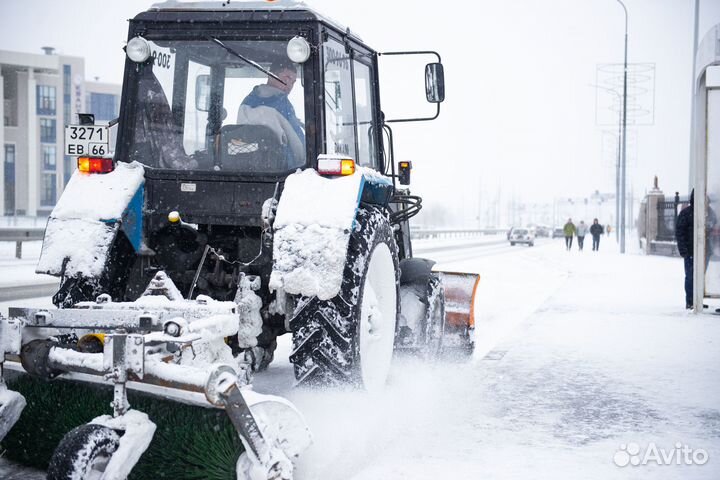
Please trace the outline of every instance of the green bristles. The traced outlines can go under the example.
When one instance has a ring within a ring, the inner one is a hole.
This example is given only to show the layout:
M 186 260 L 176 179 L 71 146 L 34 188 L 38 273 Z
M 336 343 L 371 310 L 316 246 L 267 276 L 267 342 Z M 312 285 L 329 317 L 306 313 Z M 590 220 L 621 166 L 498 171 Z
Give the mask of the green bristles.
M 129 401 L 132 408 L 146 413 L 157 426 L 153 441 L 129 476 L 130 480 L 159 479 L 215 480 L 236 478 L 235 467 L 238 458 L 243 449 L 239 437 L 224 411 L 191 406 L 160 399 L 136 392 L 129 392 Z M 27 405 L 20 419 L 0 445 L 0 449 L 9 460 L 37 468 L 46 469 L 55 448 L 66 433 L 100 415 L 111 413 L 112 388 L 84 383 L 64 381 L 43 382 L 24 375 L 7 381 L 9 388 L 19 392 L 27 399 Z

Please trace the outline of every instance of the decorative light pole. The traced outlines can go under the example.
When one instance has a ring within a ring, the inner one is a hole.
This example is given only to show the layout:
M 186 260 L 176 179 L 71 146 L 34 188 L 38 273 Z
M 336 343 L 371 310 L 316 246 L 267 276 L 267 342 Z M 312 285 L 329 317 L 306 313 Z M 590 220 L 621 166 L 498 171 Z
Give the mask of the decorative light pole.
M 623 109 L 619 108 L 623 102 L 623 98 L 616 90 L 595 84 L 591 84 L 591 86 L 604 90 L 617 96 L 618 110 L 619 117 L 618 122 L 618 139 L 616 164 L 615 193 L 615 232 L 616 242 L 619 242 L 620 218 L 620 175 L 621 157 L 623 133 Z
M 628 40 L 628 16 L 627 9 L 622 0 L 616 0 L 623 8 L 625 15 L 624 59 L 623 78 L 623 98 L 622 121 L 622 146 L 620 192 L 621 196 L 620 227 L 620 252 L 625 254 L 625 238 L 626 216 L 626 136 L 627 114 L 627 62 Z

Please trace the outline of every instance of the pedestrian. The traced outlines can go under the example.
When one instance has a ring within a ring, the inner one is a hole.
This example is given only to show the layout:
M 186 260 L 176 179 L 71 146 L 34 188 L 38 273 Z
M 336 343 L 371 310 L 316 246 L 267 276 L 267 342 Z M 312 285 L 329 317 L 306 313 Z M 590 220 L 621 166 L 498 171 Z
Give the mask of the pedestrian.
M 575 226 L 572 222 L 572 220 L 570 217 L 567 222 L 563 227 L 563 231 L 565 238 L 566 250 L 571 250 L 573 238 L 576 230 Z
M 588 228 L 584 221 L 580 221 L 580 222 L 576 228 L 576 234 L 578 241 L 578 245 L 579 251 L 582 251 L 583 249 L 585 235 L 587 234 Z
M 693 308 L 693 263 L 694 241 L 694 189 L 690 196 L 690 201 L 688 206 L 682 209 L 677 219 L 675 233 L 678 251 L 684 261 L 685 281 L 684 279 L 685 297 L 685 305 L 687 310 Z
M 684 283 L 686 302 L 686 308 L 691 310 L 694 306 L 693 289 L 694 257 L 694 189 L 690 193 L 689 205 L 682 210 L 677 218 L 675 234 L 678 252 L 684 261 L 685 279 Z M 713 254 L 712 245 L 709 240 L 708 232 L 712 231 L 717 223 L 717 218 L 713 209 L 706 202 L 705 225 L 705 252 L 704 267 L 706 271 L 710 258 Z M 706 304 L 701 307 L 707 308 Z M 717 310 L 720 314 L 720 309 Z
M 609 237 L 610 236 L 611 230 L 611 226 L 609 223 L 606 227 L 606 233 Z
M 595 218 L 592 225 L 590 227 L 590 233 L 592 236 L 593 240 L 592 251 L 599 251 L 600 236 L 604 233 L 605 230 L 602 225 L 600 225 L 597 218 Z

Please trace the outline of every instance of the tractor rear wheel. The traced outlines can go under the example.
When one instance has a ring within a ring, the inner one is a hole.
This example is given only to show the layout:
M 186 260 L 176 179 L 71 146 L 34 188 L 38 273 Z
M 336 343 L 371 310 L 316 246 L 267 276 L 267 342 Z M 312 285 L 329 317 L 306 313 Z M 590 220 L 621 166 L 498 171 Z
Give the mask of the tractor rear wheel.
M 290 357 L 298 384 L 321 385 L 353 384 L 371 390 L 383 386 L 390 369 L 396 332 L 398 305 L 398 263 L 397 248 L 388 218 L 378 209 L 370 207 L 358 209 L 354 228 L 349 241 L 342 285 L 339 294 L 330 300 L 322 301 L 315 297 L 302 299 L 290 324 L 293 335 L 293 352 Z

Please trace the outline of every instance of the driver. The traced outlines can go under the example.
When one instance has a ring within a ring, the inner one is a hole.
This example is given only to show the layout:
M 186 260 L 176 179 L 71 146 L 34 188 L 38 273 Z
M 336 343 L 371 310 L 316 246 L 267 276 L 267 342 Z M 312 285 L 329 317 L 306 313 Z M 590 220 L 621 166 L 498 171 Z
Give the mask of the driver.
M 303 124 L 297 117 L 293 106 L 288 97 L 297 79 L 297 72 L 296 65 L 288 60 L 273 63 L 268 71 L 279 77 L 281 82 L 269 75 L 266 83 L 255 86 L 250 94 L 243 100 L 238 117 L 238 123 L 243 123 L 241 117 L 250 116 L 247 108 L 256 109 L 260 107 L 267 107 L 276 111 L 283 118 L 279 123 L 284 131 L 283 133 L 287 138 L 289 147 L 295 159 L 304 157 L 305 147 L 305 136 Z

